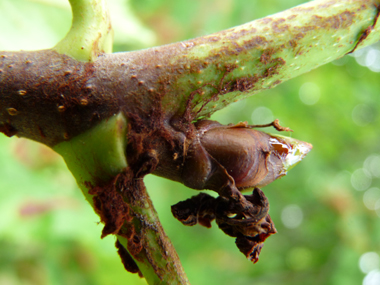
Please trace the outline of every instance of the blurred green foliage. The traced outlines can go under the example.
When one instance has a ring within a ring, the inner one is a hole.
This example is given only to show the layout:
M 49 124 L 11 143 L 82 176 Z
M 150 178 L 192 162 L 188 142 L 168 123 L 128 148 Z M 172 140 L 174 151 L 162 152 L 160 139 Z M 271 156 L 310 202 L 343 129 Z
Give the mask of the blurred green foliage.
M 231 284 L 241 285 L 298 284 L 360 284 L 368 271 L 379 272 L 378 255 L 380 251 L 380 136 L 378 132 L 380 125 L 379 73 L 375 72 L 380 64 L 379 46 L 373 46 L 323 67 L 219 111 L 211 118 L 225 123 L 244 121 L 255 124 L 279 118 L 282 124 L 295 130 L 289 135 L 314 144 L 314 150 L 285 177 L 263 188 L 271 204 L 271 216 L 279 232 L 267 240 L 257 264 L 253 265 L 237 250 L 233 239 L 223 234 L 215 225 L 210 229 L 199 227 L 185 227 L 172 217 L 169 206 L 198 193 L 177 183 L 152 176 L 146 178 L 146 184 L 165 229 L 177 250 L 191 283 L 196 285 Z M 145 284 L 144 280 L 125 272 L 114 247 L 114 238 L 110 237 L 100 240 L 101 226 L 98 218 L 86 203 L 61 158 L 42 146 L 27 140 L 0 136 L 0 284 Z M 115 51 L 137 49 L 186 39 L 211 33 L 237 25 L 298 5 L 305 1 L 213 0 L 109 0 L 115 32 Z M 0 50 L 39 49 L 52 47 L 70 28 L 70 9 L 65 0 L 0 0 Z M 360 258 L 365 252 L 377 252 L 371 262 Z

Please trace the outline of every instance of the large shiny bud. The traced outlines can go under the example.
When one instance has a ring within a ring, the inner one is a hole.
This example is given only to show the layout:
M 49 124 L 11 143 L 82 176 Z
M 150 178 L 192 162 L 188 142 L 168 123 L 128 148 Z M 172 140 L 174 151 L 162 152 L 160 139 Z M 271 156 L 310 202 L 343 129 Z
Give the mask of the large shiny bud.
M 199 136 L 201 144 L 210 156 L 220 163 L 234 179 L 237 188 L 241 190 L 264 186 L 285 175 L 287 171 L 301 161 L 312 148 L 311 144 L 288 137 L 268 134 L 252 128 L 244 123 L 232 126 L 224 126 L 216 122 L 210 121 L 204 121 L 196 127 L 201 131 Z

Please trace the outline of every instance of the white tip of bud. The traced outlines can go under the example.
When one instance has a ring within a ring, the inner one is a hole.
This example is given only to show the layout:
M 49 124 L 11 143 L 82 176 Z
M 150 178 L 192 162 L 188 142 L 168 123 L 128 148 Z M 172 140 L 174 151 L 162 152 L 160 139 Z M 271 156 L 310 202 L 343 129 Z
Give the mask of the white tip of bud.
M 279 153 L 283 162 L 283 169 L 285 173 L 292 168 L 302 160 L 309 152 L 313 146 L 309 143 L 297 140 L 289 137 L 277 135 L 272 135 L 270 142 L 272 149 L 273 150 Z

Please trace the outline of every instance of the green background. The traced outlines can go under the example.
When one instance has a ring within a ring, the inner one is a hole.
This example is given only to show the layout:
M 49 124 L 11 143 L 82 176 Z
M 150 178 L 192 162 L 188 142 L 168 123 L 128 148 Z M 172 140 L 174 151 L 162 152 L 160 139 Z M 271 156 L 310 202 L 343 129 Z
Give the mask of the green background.
M 285 177 L 263 188 L 271 204 L 270 214 L 279 232 L 266 241 L 258 263 L 253 265 L 235 248 L 234 239 L 223 234 L 215 225 L 210 229 L 199 227 L 185 227 L 172 217 L 169 206 L 198 193 L 177 183 L 149 175 L 145 181 L 163 225 L 177 250 L 191 283 L 195 285 L 230 284 L 242 285 L 291 284 L 361 284 L 368 272 L 367 280 L 379 273 L 380 233 L 380 155 L 379 117 L 380 111 L 379 87 L 380 55 L 378 44 L 332 63 L 219 111 L 212 118 L 223 123 L 246 121 L 252 124 L 266 123 L 275 118 L 279 119 L 283 125 L 293 129 L 292 137 L 312 143 L 314 148 L 304 161 L 296 167 Z M 61 158 L 43 146 L 30 141 L 0 135 L 0 284 L 145 284 L 144 280 L 125 272 L 114 247 L 115 237 L 100 238 L 102 226 L 93 211 L 85 201 Z M 215 0 L 108 0 L 115 32 L 115 51 L 133 50 L 187 39 L 215 32 L 287 9 L 305 1 Z M 28 50 L 50 48 L 62 38 L 70 27 L 71 15 L 70 8 L 66 0 L 0 0 L 0 50 Z

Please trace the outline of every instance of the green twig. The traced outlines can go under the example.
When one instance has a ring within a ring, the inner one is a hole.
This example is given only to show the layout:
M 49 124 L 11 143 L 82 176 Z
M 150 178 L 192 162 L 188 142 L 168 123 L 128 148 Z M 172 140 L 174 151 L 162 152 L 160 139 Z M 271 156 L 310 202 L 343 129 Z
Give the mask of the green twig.
M 59 53 L 68 55 L 79 61 L 93 61 L 102 53 L 112 53 L 113 38 L 113 34 L 109 12 L 106 6 L 106 0 L 69 0 L 72 8 L 73 18 L 72 25 L 70 30 L 63 40 L 58 43 L 54 48 Z
M 123 115 L 119 114 L 103 122 L 97 126 L 67 142 L 60 143 L 53 148 L 62 155 L 68 167 L 76 179 L 78 184 L 87 200 L 99 214 L 99 210 L 94 203 L 94 195 L 91 191 L 95 188 L 101 188 L 104 196 L 111 197 L 113 190 L 119 193 L 126 193 L 129 186 L 121 182 L 120 175 L 124 173 L 127 167 L 125 156 L 127 122 Z M 129 250 L 140 270 L 149 284 L 188 284 L 188 282 L 177 255 L 170 241 L 164 232 L 152 203 L 141 180 L 136 183 L 130 181 L 133 194 L 123 197 L 129 210 L 126 216 L 131 217 L 131 221 L 123 221 L 120 231 L 115 232 L 117 238 L 124 248 Z M 133 239 L 138 239 L 138 243 L 141 248 L 138 252 L 131 250 Z M 132 226 L 135 232 L 130 239 L 126 238 Z M 112 196 L 113 202 L 115 203 L 115 196 Z M 106 185 L 111 184 L 111 188 Z

